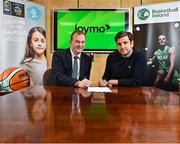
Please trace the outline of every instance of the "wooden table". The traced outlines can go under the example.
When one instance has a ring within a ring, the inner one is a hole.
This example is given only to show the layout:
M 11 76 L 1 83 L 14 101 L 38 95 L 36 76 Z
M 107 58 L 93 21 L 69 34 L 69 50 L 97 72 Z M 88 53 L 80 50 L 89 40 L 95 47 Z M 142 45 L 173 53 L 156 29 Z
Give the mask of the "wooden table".
M 180 142 L 180 100 L 179 96 L 173 93 L 164 91 L 153 87 L 147 87 L 129 88 L 125 87 L 113 88 L 113 93 L 88 93 L 87 90 L 68 87 L 49 87 L 35 86 L 33 87 L 29 87 L 0 97 L 0 142 L 31 142 L 29 143 L 38 142 L 87 142 L 99 142 L 103 143 L 108 142 L 134 142 L 138 143 L 143 142 L 156 142 L 160 143 L 167 142 L 171 143 Z

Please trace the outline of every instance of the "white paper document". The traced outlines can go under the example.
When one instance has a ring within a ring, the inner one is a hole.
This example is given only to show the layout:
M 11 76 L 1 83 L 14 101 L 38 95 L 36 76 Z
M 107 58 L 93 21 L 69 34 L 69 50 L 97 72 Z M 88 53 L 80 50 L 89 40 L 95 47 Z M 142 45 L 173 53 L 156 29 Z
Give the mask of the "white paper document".
M 111 92 L 112 92 L 111 89 L 110 89 L 107 87 L 88 87 L 88 92 L 108 92 L 106 93 Z

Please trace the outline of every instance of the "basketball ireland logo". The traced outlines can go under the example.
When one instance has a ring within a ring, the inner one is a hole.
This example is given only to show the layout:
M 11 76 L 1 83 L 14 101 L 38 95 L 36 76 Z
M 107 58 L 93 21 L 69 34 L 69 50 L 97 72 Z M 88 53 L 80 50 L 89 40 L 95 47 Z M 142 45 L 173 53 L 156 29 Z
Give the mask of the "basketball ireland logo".
M 141 9 L 139 10 L 137 15 L 140 20 L 146 20 L 150 15 L 150 13 L 148 9 L 142 8 L 144 9 Z

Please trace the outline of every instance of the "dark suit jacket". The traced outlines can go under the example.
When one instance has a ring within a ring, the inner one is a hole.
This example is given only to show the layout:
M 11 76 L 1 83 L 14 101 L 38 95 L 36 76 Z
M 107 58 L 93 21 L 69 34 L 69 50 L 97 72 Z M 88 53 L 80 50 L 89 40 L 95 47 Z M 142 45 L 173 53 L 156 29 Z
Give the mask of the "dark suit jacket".
M 77 81 L 78 80 L 71 77 L 72 71 L 72 58 L 71 54 L 70 49 L 66 49 L 68 50 L 61 50 L 54 52 L 52 62 L 52 70 L 50 80 L 50 84 L 53 85 L 71 86 L 74 86 Z M 90 57 L 84 53 L 81 53 L 80 66 L 80 75 L 79 80 L 81 80 L 85 78 L 89 79 L 91 67 L 91 62 L 92 62 Z

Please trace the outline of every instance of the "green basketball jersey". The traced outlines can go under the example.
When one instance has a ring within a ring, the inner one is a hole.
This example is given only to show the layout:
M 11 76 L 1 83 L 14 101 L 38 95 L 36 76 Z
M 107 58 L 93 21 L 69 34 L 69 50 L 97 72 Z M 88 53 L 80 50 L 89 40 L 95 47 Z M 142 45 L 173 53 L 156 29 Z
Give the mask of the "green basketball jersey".
M 170 66 L 170 53 L 169 51 L 171 47 L 165 46 L 164 50 L 160 49 L 158 49 L 155 53 L 155 55 L 159 63 L 159 67 L 166 73 L 164 74 L 167 74 Z M 172 78 L 172 83 L 177 83 L 179 82 L 179 78 L 180 76 L 177 70 L 175 70 L 175 71 Z
M 155 53 L 155 55 L 159 63 L 160 68 L 164 70 L 165 71 L 167 71 L 169 69 L 170 63 L 170 52 L 169 54 L 170 47 L 167 46 L 163 49 L 165 50 L 158 49 Z

